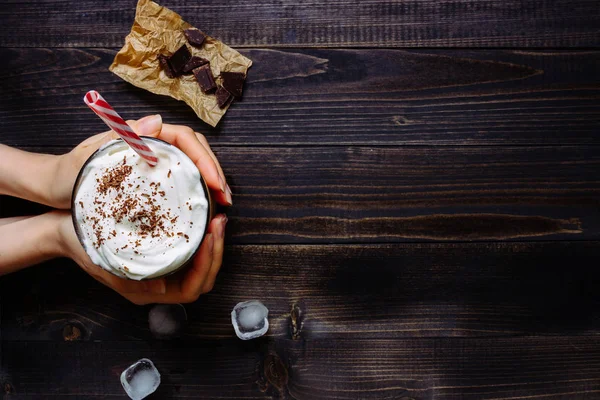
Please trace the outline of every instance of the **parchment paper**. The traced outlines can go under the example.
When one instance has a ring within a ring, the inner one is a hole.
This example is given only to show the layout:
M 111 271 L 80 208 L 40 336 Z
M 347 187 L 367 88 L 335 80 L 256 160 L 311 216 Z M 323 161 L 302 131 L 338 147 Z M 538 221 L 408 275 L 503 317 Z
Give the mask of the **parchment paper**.
M 161 69 L 157 58 L 159 54 L 171 55 L 182 45 L 187 43 L 183 30 L 192 27 L 176 13 L 149 0 L 138 0 L 135 19 L 130 34 L 126 37 L 124 46 L 117 54 L 109 70 L 129 83 L 157 94 L 170 96 L 187 103 L 203 121 L 215 127 L 228 108 L 219 109 L 215 94 L 204 94 L 201 90 L 192 74 L 170 79 Z M 212 72 L 217 83 L 221 83 L 219 75 L 221 71 L 247 73 L 248 68 L 252 65 L 252 61 L 218 40 L 208 36 L 200 49 L 187 44 L 192 54 L 209 60 Z

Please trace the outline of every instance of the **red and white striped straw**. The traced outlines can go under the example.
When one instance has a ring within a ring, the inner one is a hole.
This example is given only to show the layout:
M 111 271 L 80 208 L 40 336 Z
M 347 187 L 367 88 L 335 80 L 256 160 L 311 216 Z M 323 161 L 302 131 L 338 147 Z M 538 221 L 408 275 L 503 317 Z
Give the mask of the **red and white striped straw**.
M 132 129 L 106 101 L 97 91 L 92 90 L 86 93 L 84 97 L 84 102 L 114 131 L 137 153 L 151 166 L 155 166 L 159 161 L 155 154 L 148 146 Z

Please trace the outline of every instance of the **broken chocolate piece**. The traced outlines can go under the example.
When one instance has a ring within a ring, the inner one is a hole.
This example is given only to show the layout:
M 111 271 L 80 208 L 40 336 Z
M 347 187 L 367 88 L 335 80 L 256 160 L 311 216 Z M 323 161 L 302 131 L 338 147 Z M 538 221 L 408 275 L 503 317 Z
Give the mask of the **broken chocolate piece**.
M 206 37 L 206 35 L 201 31 L 197 29 L 193 28 L 189 28 L 184 31 L 184 33 L 189 43 L 193 46 L 197 47 L 201 47 Z
M 168 56 L 160 54 L 158 56 L 159 63 L 162 69 L 169 78 L 174 78 L 175 74 L 170 65 L 168 61 Z
M 192 57 L 184 66 L 182 70 L 183 73 L 189 73 L 194 69 L 203 65 L 209 63 L 209 61 L 201 57 L 193 56 Z
M 186 64 L 192 57 L 190 52 L 185 44 L 179 48 L 168 60 L 172 70 L 176 76 L 182 75 L 183 71 L 183 68 Z
M 220 109 L 222 109 L 226 107 L 233 99 L 233 97 L 226 89 L 221 86 L 220 85 L 217 89 L 216 93 L 217 103 Z
M 223 80 L 223 87 L 230 93 L 234 96 L 238 98 L 242 96 L 242 89 L 244 84 L 245 78 L 245 74 L 236 72 L 221 72 L 221 76 Z
M 216 85 L 211 71 L 210 64 L 206 64 L 193 70 L 194 75 L 202 91 L 206 94 L 211 92 L 216 89 Z

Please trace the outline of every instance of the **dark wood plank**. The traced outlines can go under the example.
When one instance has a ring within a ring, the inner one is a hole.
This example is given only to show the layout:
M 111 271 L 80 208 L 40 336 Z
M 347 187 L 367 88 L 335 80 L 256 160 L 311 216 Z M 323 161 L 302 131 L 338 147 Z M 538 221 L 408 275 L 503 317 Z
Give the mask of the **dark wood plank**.
M 229 340 L 213 341 L 189 341 L 169 344 L 148 342 L 44 343 L 2 342 L 5 355 L 0 366 L 0 375 L 8 392 L 6 399 L 108 398 L 113 399 L 125 397 L 119 382 L 119 373 L 130 363 L 142 357 L 152 359 L 161 373 L 162 384 L 152 399 L 196 398 L 225 399 L 249 398 L 254 399 L 282 398 L 302 400 L 325 399 L 383 399 L 422 400 L 445 399 L 455 400 L 576 399 L 596 399 L 600 393 L 600 345 L 595 337 L 566 337 L 552 338 L 493 338 L 487 339 L 431 338 L 369 341 L 320 339 L 303 341 L 282 340 L 245 342 Z
M 163 0 L 159 3 L 179 13 L 189 22 L 233 46 L 327 46 L 478 47 L 536 47 L 599 46 L 600 36 L 597 27 L 600 22 L 600 13 L 595 0 L 535 2 L 507 1 L 471 1 L 449 0 L 441 3 L 435 0 L 417 1 L 380 0 L 376 1 L 340 0 L 321 2 L 298 2 L 290 0 L 239 1 L 233 6 L 217 0 L 198 2 L 190 0 Z M 0 27 L 0 46 L 37 47 L 101 47 L 121 45 L 133 22 L 135 2 L 130 0 L 116 0 L 101 4 L 92 0 L 66 1 L 54 0 L 34 1 L 5 0 L 0 15 L 4 23 Z
M 341 338 L 380 339 L 453 336 L 468 337 L 528 335 L 587 335 L 600 333 L 600 298 L 594 285 L 600 278 L 597 261 L 600 242 L 553 242 L 549 243 L 515 243 L 299 246 L 227 246 L 223 267 L 213 292 L 186 306 L 190 322 L 184 338 L 192 340 L 231 339 L 235 337 L 230 318 L 231 308 L 240 301 L 260 298 L 270 309 L 270 337 L 308 340 L 326 338 L 333 341 Z M 131 304 L 95 281 L 69 262 L 60 260 L 2 278 L 0 285 L 4 300 L 1 324 L 5 341 L 51 341 L 150 340 L 147 318 L 150 306 L 141 307 Z
M 188 125 L 208 135 L 212 144 L 235 145 L 338 145 L 342 144 L 411 145 L 460 145 L 599 144 L 600 110 L 600 51 L 478 51 L 322 50 L 248 50 L 243 53 L 254 60 L 242 101 L 233 106 L 217 129 L 209 128 L 184 103 L 135 88 L 107 71 L 115 53 L 113 49 L 0 49 L 0 58 L 10 61 L 1 70 L 0 117 L 3 123 L 2 142 L 13 145 L 73 145 L 105 128 L 82 102 L 83 93 L 91 89 L 99 90 L 126 119 L 160 112 L 166 122 Z
M 230 219 L 227 232 L 228 243 L 345 243 L 368 242 L 508 240 L 596 240 L 600 238 L 600 211 L 598 193 L 600 186 L 597 176 L 600 153 L 597 147 L 416 147 L 249 147 L 214 147 L 233 191 L 234 207 L 226 211 Z M 39 209 L 7 198 L 0 216 L 31 214 Z M 43 151 L 64 152 L 66 148 L 36 148 Z

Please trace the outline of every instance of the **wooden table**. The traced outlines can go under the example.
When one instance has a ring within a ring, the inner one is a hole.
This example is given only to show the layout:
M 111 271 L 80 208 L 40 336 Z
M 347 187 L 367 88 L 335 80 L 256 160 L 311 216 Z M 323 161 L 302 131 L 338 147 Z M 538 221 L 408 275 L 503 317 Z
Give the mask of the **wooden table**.
M 597 0 L 551 1 L 478 0 L 406 1 L 166 0 L 162 4 L 254 60 L 242 101 L 234 105 L 216 130 L 201 122 L 184 103 L 142 91 L 120 80 L 107 69 L 133 23 L 134 0 L 14 0 L 2 3 L 0 31 L 0 118 L 2 143 L 34 151 L 62 154 L 104 126 L 81 102 L 85 91 L 99 89 L 127 119 L 160 112 L 166 122 L 188 125 L 206 134 L 219 158 L 234 192 L 234 207 L 230 209 L 225 262 L 213 292 L 186 306 L 191 322 L 182 341 L 153 341 L 146 324 L 149 307 L 135 306 L 96 282 L 68 260 L 56 260 L 0 279 L 0 396 L 9 399 L 65 399 L 126 398 L 118 380 L 122 369 L 143 356 L 154 360 L 164 379 L 154 398 L 234 399 L 600 399 L 600 241 L 600 11 Z M 268 336 L 246 343 L 236 339 L 228 316 L 234 304 L 247 299 L 260 299 L 269 307 L 271 327 Z M 1 216 L 40 212 L 45 208 L 2 197 Z

